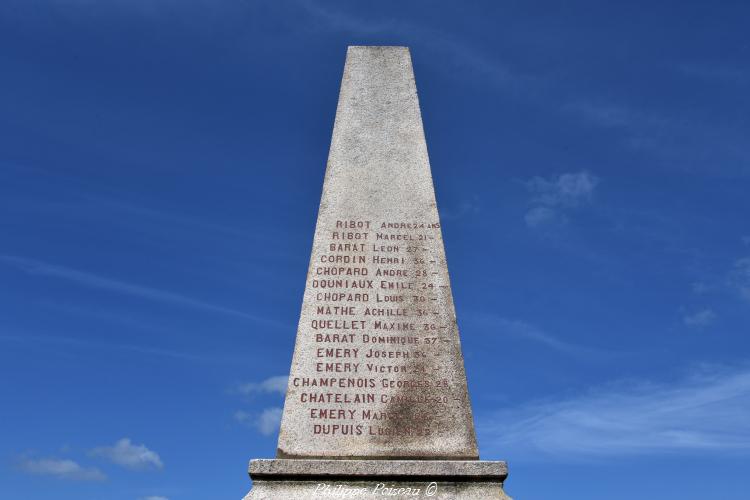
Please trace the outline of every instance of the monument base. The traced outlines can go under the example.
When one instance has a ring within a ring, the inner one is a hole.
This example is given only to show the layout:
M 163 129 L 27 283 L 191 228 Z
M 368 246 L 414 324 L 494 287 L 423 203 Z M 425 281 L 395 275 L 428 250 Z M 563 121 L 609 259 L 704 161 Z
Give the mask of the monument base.
M 317 459 L 262 459 L 250 461 L 249 473 L 253 483 L 252 489 L 244 500 L 308 500 L 334 498 L 430 498 L 444 500 L 512 500 L 504 493 L 503 483 L 507 476 L 507 464 L 501 461 L 417 460 L 339 460 Z

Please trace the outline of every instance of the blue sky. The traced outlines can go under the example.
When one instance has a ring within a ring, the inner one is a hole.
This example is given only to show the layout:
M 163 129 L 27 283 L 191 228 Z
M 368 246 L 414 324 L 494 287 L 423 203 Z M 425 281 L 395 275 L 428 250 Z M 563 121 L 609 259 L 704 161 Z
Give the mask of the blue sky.
M 247 460 L 274 456 L 278 415 L 293 345 L 346 46 L 370 44 L 407 45 L 412 49 L 482 458 L 509 460 L 508 492 L 519 499 L 743 499 L 750 447 L 750 156 L 750 47 L 747 2 L 546 2 L 106 0 L 6 0 L 0 4 L 0 455 L 0 492 L 4 498 L 80 500 L 198 500 L 241 497 L 248 489 Z

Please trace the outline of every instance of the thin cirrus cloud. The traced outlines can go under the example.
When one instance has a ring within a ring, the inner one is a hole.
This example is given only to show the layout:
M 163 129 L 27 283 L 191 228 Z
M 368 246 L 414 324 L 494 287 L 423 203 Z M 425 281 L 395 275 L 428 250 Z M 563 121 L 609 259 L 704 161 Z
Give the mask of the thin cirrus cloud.
M 568 212 L 577 207 L 591 202 L 595 190 L 599 182 L 599 178 L 585 171 L 574 173 L 566 173 L 556 176 L 545 178 L 537 176 L 524 183 L 531 195 L 531 207 L 525 215 L 524 219 L 528 227 L 533 228 L 548 225 L 561 225 L 568 222 Z
M 688 327 L 695 328 L 699 328 L 708 326 L 714 322 L 716 318 L 716 315 L 712 309 L 708 308 L 697 311 L 692 314 L 688 314 L 683 317 L 683 323 Z
M 750 453 L 750 368 L 729 370 L 703 370 L 682 380 L 668 384 L 622 382 L 609 387 L 600 388 L 576 397 L 531 403 L 478 418 L 479 433 L 485 448 L 497 453 L 533 460 L 607 457 L 690 452 L 723 452 Z
M 22 471 L 29 474 L 43 476 L 49 476 L 61 479 L 77 481 L 104 481 L 108 477 L 96 467 L 85 467 L 74 461 L 69 459 L 51 458 L 37 458 L 23 457 L 18 462 L 18 468 Z
M 279 427 L 283 411 L 281 407 L 271 407 L 263 409 L 260 413 L 250 412 L 240 410 L 236 411 L 233 416 L 236 421 L 253 428 L 263 435 L 271 435 L 277 431 Z M 260 394 L 276 394 L 285 395 L 288 382 L 288 376 L 284 375 L 279 375 L 266 378 L 259 382 L 252 382 L 241 384 L 234 388 L 233 392 L 246 396 L 250 396 Z
M 263 435 L 269 436 L 276 432 L 279 428 L 283 410 L 279 407 L 270 407 L 263 410 L 259 413 L 246 412 L 241 410 L 234 413 L 234 418 L 239 422 L 254 428 Z
M 750 303 L 750 256 L 746 256 L 735 260 L 728 272 L 724 272 L 722 276 L 716 278 L 711 282 L 707 283 L 702 281 L 698 282 L 692 284 L 692 291 L 697 294 L 702 294 L 722 292 L 728 292 Z
M 121 281 L 82 271 L 41 261 L 10 255 L 0 255 L 0 262 L 17 268 L 32 276 L 43 276 L 61 279 L 83 286 L 124 294 L 154 301 L 173 304 L 242 318 L 278 327 L 284 326 L 276 321 L 232 309 L 164 290 Z
M 720 83 L 737 84 L 746 84 L 750 82 L 750 72 L 745 67 L 741 67 L 704 61 L 698 62 L 693 61 L 678 65 L 677 68 L 680 72 L 687 76 Z
M 463 201 L 457 206 L 451 209 L 440 208 L 440 217 L 444 220 L 456 220 L 468 217 L 475 216 L 481 212 L 480 206 L 477 198 L 475 197 L 472 199 Z
M 389 33 L 423 44 L 423 49 L 439 51 L 447 69 L 451 70 L 451 74 L 456 73 L 455 69 L 467 69 L 488 79 L 496 84 L 504 86 L 523 82 L 527 87 L 533 78 L 522 74 L 496 59 L 483 54 L 480 49 L 453 37 L 448 33 L 401 21 L 395 22 L 391 19 L 385 19 L 380 22 L 352 14 L 348 10 L 331 8 L 331 5 L 315 1 L 303 1 L 296 4 L 309 15 L 314 22 L 308 24 L 315 29 L 322 28 L 362 35 Z
M 730 279 L 731 286 L 734 287 L 741 297 L 750 303 L 750 257 L 745 257 L 735 261 L 731 274 Z
M 254 382 L 244 383 L 237 386 L 236 391 L 237 392 L 244 395 L 249 395 L 263 393 L 276 393 L 284 395 L 286 392 L 288 381 L 288 375 L 279 375 L 270 377 L 260 382 Z
M 17 334 L 15 335 L 0 335 L 0 341 L 11 342 L 67 345 L 73 347 L 133 352 L 141 354 L 178 359 L 188 361 L 197 361 L 201 362 L 212 361 L 227 363 L 227 358 L 213 358 L 202 355 L 196 355 L 162 348 L 129 344 L 121 344 L 95 341 L 90 339 L 69 337 L 65 337 L 60 335 L 39 335 Z
M 511 337 L 540 344 L 550 349 L 570 355 L 585 357 L 592 356 L 599 356 L 608 354 L 603 350 L 580 345 L 566 341 L 536 326 L 521 320 L 507 318 L 491 313 L 474 313 L 467 316 L 467 321 L 482 326 L 482 331 L 492 332 L 498 336 Z
M 422 24 L 416 24 L 401 20 L 395 21 L 390 18 L 377 19 L 356 14 L 352 8 L 340 9 L 324 1 L 296 0 L 284 4 L 283 14 L 288 16 L 288 8 L 294 9 L 307 18 L 303 24 L 307 30 L 342 32 L 357 36 L 384 34 L 411 41 L 412 44 L 420 44 L 423 50 L 439 51 L 446 66 L 444 69 L 452 74 L 457 73 L 456 69 L 467 69 L 488 79 L 498 85 L 505 85 L 523 83 L 527 88 L 532 79 L 482 51 L 480 47 L 470 45 L 447 32 L 434 29 Z M 173 15 L 172 2 L 159 2 L 139 0 L 111 0 L 107 2 L 98 2 L 94 0 L 53 0 L 74 7 L 102 10 L 109 9 L 125 9 L 144 17 L 160 17 Z M 251 15 L 256 9 L 262 9 L 263 15 L 268 15 L 268 9 L 279 2 L 246 2 Z M 192 0 L 191 6 L 209 6 L 217 13 L 217 6 L 207 0 Z M 234 14 L 235 10 L 227 11 Z
M 587 99 L 581 99 L 569 102 L 563 106 L 563 111 L 576 115 L 583 121 L 597 127 L 619 132 L 622 144 L 630 150 L 648 152 L 661 160 L 659 164 L 672 169 L 693 170 L 705 173 L 724 175 L 728 173 L 744 175 L 748 173 L 746 166 L 750 158 L 750 150 L 745 139 L 746 133 L 741 127 L 728 123 L 695 119 L 690 113 L 669 113 L 653 109 L 640 109 L 626 104 Z M 724 168 L 715 168 L 719 163 Z
M 143 445 L 134 444 L 129 438 L 124 438 L 119 440 L 112 446 L 104 446 L 93 449 L 90 453 L 91 456 L 103 458 L 123 467 L 134 470 L 163 469 L 164 465 L 160 457 L 157 453 Z

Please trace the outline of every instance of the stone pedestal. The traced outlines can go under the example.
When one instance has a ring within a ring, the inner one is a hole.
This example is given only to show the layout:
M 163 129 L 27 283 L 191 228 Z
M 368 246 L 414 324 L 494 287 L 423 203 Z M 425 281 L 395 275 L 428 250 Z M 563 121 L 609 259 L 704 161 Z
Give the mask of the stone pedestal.
M 511 500 L 503 491 L 503 483 L 507 475 L 506 462 L 496 461 L 421 460 L 325 460 L 303 459 L 277 459 L 273 460 L 254 460 L 250 462 L 249 472 L 253 482 L 253 489 L 244 500 L 309 500 L 331 498 L 359 498 L 363 499 L 388 498 L 431 498 L 445 500 L 475 500 L 494 499 Z

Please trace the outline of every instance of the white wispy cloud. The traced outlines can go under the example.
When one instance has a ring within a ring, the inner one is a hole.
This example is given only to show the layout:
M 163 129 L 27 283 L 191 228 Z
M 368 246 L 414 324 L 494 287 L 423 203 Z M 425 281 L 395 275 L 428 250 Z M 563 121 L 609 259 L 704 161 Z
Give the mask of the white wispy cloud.
M 547 347 L 567 354 L 588 356 L 596 354 L 600 355 L 606 353 L 601 350 L 579 345 L 565 341 L 554 335 L 536 326 L 521 320 L 507 318 L 491 313 L 473 313 L 464 318 L 467 320 L 482 325 L 482 330 L 494 335 L 509 336 L 538 343 Z
M 541 205 L 550 206 L 573 207 L 589 201 L 600 179 L 585 171 L 574 173 L 566 173 L 550 178 L 544 178 L 537 176 L 527 182 L 527 187 L 534 195 L 532 201 Z
M 741 67 L 713 62 L 702 61 L 704 62 L 692 62 L 679 65 L 678 69 L 685 75 L 719 83 L 740 84 L 745 85 L 750 82 L 750 72 L 745 66 Z
M 162 496 L 148 496 L 146 497 L 142 497 L 141 500 L 169 500 L 168 497 Z
M 703 281 L 699 281 L 691 284 L 691 289 L 694 293 L 699 295 L 708 293 L 716 290 L 717 286 L 714 284 L 709 284 Z
M 204 233 L 210 231 L 236 237 L 258 239 L 271 237 L 274 235 L 262 234 L 256 229 L 249 231 L 204 219 L 196 215 L 190 215 L 158 209 L 115 199 L 92 196 L 86 196 L 82 198 L 89 205 L 84 205 L 89 211 L 106 209 L 123 212 L 140 217 L 139 222 L 143 223 L 143 219 L 157 222 L 157 226 L 163 228 L 166 224 L 171 226 L 178 225 L 198 229 Z
M 702 309 L 691 314 L 687 314 L 683 316 L 683 322 L 687 327 L 698 328 L 707 326 L 713 323 L 716 319 L 716 315 L 712 309 L 706 308 L 707 309 Z
M 113 279 L 82 271 L 41 261 L 10 255 L 0 255 L 0 262 L 18 268 L 30 275 L 52 277 L 65 280 L 79 285 L 137 297 L 144 299 L 199 309 L 243 318 L 277 327 L 283 326 L 279 322 L 197 299 L 169 291 L 140 285 Z
M 714 274 L 711 278 L 709 283 L 702 281 L 696 282 L 691 285 L 693 292 L 697 294 L 717 293 L 731 295 L 750 303 L 750 256 L 745 256 L 734 260 L 723 272 Z
M 733 268 L 730 274 L 730 284 L 739 294 L 745 301 L 750 301 L 750 257 L 745 257 L 739 259 L 734 262 Z
M 139 345 L 102 342 L 84 338 L 67 337 L 59 335 L 33 335 L 25 333 L 22 334 L 18 333 L 14 335 L 0 335 L 0 341 L 35 343 L 44 343 L 59 344 L 89 348 L 116 350 L 133 352 L 150 355 L 179 359 L 187 361 L 204 361 L 227 362 L 228 358 L 224 357 L 218 358 L 213 358 L 203 355 L 197 355 L 168 349 Z
M 260 414 L 242 411 L 242 410 L 235 412 L 234 417 L 238 422 L 248 425 L 254 428 L 263 435 L 273 435 L 279 428 L 283 411 L 281 407 L 270 407 L 265 409 Z
M 525 224 L 530 227 L 535 227 L 547 224 L 565 224 L 568 220 L 565 215 L 552 208 L 544 206 L 536 206 L 528 210 L 524 217 Z
M 564 223 L 568 220 L 566 214 L 568 210 L 591 202 L 595 190 L 599 182 L 599 178 L 586 171 L 567 173 L 547 178 L 537 176 L 524 183 L 532 196 L 531 201 L 531 207 L 525 215 L 525 222 L 530 227 L 535 227 L 551 223 Z
M 634 119 L 631 109 L 609 103 L 596 103 L 589 101 L 578 101 L 564 106 L 565 110 L 575 112 L 582 116 L 586 121 L 608 128 L 622 127 L 629 126 Z
M 236 388 L 236 392 L 241 394 L 248 395 L 259 393 L 278 393 L 282 395 L 286 394 L 288 379 L 288 375 L 279 375 L 270 377 L 260 382 L 252 382 L 240 384 Z
M 347 6 L 342 8 L 328 2 L 312 0 L 297 0 L 289 2 L 264 1 L 248 2 L 238 10 L 246 15 L 267 15 L 270 6 L 276 15 L 287 18 L 295 17 L 300 13 L 306 17 L 301 24 L 305 30 L 348 33 L 353 40 L 363 36 L 380 35 L 402 40 L 402 43 L 419 44 L 421 49 L 438 52 L 443 64 L 439 67 L 451 75 L 469 71 L 496 84 L 507 86 L 519 83 L 528 86 L 533 79 L 527 75 L 523 75 L 493 55 L 493 51 L 485 51 L 481 47 L 469 44 L 448 32 L 432 28 L 422 23 L 411 22 L 388 16 L 377 19 L 372 16 L 362 15 Z M 208 0 L 192 0 L 188 2 L 177 0 L 109 0 L 105 2 L 98 0 L 47 0 L 51 3 L 74 8 L 74 12 L 86 9 L 117 12 L 123 10 L 149 18 L 172 16 L 181 9 L 195 12 L 205 16 L 207 11 L 218 15 L 236 15 L 238 7 L 218 9 L 216 3 Z M 296 11 L 293 16 L 290 10 Z
M 660 161 L 660 165 L 672 169 L 698 171 L 715 175 L 748 175 L 750 162 L 750 150 L 745 139 L 746 133 L 742 128 L 723 122 L 708 122 L 686 113 L 665 112 L 654 109 L 644 109 L 626 104 L 599 99 L 578 99 L 563 105 L 562 110 L 577 116 L 584 122 L 619 133 L 623 145 L 632 150 L 649 153 Z
M 424 26 L 395 19 L 376 20 L 356 15 L 349 10 L 339 9 L 322 2 L 306 0 L 297 3 L 316 22 L 312 23 L 317 29 L 323 28 L 346 32 L 356 35 L 387 34 L 395 35 L 407 43 L 419 43 L 422 50 L 438 51 L 443 63 L 442 67 L 454 74 L 468 70 L 496 84 L 505 86 L 521 83 L 528 85 L 534 79 L 513 70 L 507 64 L 485 54 L 479 47 L 473 46 L 444 32 L 435 30 Z
M 527 457 L 531 459 L 552 458 L 563 459 L 677 452 L 750 452 L 750 368 L 729 370 L 704 370 L 675 383 L 624 382 L 596 389 L 568 399 L 554 399 L 531 403 L 515 408 L 481 416 L 478 420 L 479 435 L 484 449 L 503 456 Z
M 35 458 L 23 457 L 18 462 L 18 468 L 24 472 L 35 475 L 51 476 L 61 479 L 80 481 L 103 481 L 107 479 L 106 475 L 98 469 L 94 467 L 85 467 L 74 461 L 69 459 L 49 458 Z
M 123 467 L 136 470 L 155 469 L 161 469 L 165 466 L 157 453 L 149 449 L 144 445 L 139 445 L 133 444 L 129 438 L 123 438 L 118 441 L 112 446 L 105 446 L 92 449 L 89 455 L 103 458 Z
M 440 217 L 444 220 L 456 220 L 467 216 L 476 215 L 481 211 L 478 200 L 475 196 L 473 199 L 463 201 L 457 206 L 453 208 L 446 208 L 440 209 Z

